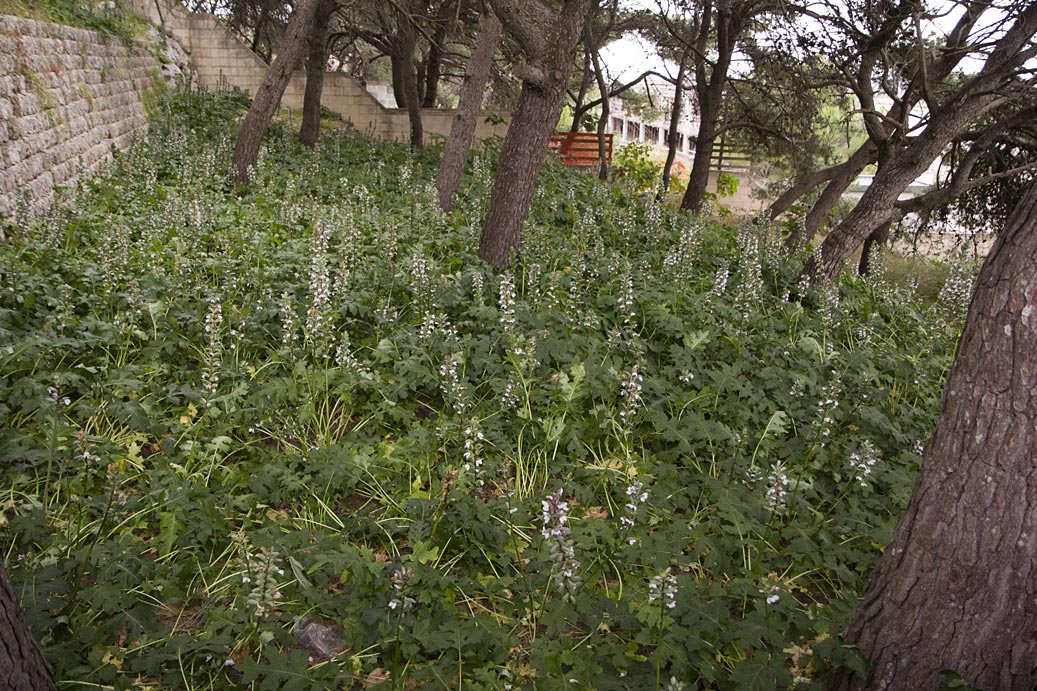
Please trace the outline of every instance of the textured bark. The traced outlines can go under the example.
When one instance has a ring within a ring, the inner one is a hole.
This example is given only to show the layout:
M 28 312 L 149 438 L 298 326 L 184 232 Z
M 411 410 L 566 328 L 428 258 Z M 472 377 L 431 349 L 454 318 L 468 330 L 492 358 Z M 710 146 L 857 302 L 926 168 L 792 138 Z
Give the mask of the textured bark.
M 458 106 L 452 121 L 450 134 L 447 140 L 437 173 L 436 184 L 440 207 L 447 212 L 452 209 L 454 196 L 460 186 L 465 164 L 475 131 L 486 85 L 492 69 L 493 59 L 502 31 L 502 24 L 488 6 L 480 18 L 474 46 L 460 91 Z
M 328 22 L 334 6 L 332 0 L 318 0 L 318 7 L 315 13 L 313 26 L 309 39 L 309 48 L 306 60 L 306 82 L 302 120 L 300 130 L 300 142 L 311 149 L 315 147 L 320 135 L 320 105 L 327 60 L 327 44 Z
M 1037 473 L 1033 472 L 1037 449 L 1037 308 L 1037 185 L 1026 194 L 986 260 L 979 279 L 944 395 L 941 417 L 929 446 L 906 513 L 877 565 L 846 632 L 846 641 L 859 647 L 868 662 L 869 680 L 856 678 L 839 669 L 830 680 L 829 689 L 897 689 L 924 690 L 940 688 L 941 670 L 952 670 L 977 689 L 1029 691 L 1037 686 Z
M 520 44 L 528 62 L 517 71 L 523 76 L 522 91 L 504 142 L 479 246 L 479 256 L 499 268 L 508 268 L 512 255 L 521 249 L 522 226 L 529 213 L 537 174 L 545 159 L 550 135 L 558 121 L 573 61 L 573 54 L 593 0 L 566 0 L 560 14 L 539 0 L 493 0 L 492 5 L 505 26 Z
M 16 595 L 2 562 L 0 562 L 0 689 L 7 691 L 52 691 L 57 689 L 50 669 L 37 643 L 26 628 Z
M 502 148 L 497 172 L 481 237 L 478 253 L 481 258 L 501 269 L 509 267 L 513 256 L 520 251 L 522 239 L 522 225 L 528 215 L 534 191 L 536 178 L 546 156 L 548 140 L 560 114 L 563 92 L 559 89 L 543 91 L 524 83 L 520 98 Z
M 873 163 L 876 149 L 869 141 L 860 147 L 831 178 L 805 217 L 802 226 L 802 234 L 792 233 L 786 241 L 786 246 L 794 250 L 811 242 L 842 198 L 843 194 L 869 163 Z
M 289 82 L 293 73 L 300 63 L 307 47 L 307 38 L 311 30 L 318 0 L 298 0 L 287 27 L 285 37 L 280 51 L 268 70 L 244 119 L 237 139 L 232 161 L 236 183 L 247 187 L 252 168 L 256 163 L 262 138 Z

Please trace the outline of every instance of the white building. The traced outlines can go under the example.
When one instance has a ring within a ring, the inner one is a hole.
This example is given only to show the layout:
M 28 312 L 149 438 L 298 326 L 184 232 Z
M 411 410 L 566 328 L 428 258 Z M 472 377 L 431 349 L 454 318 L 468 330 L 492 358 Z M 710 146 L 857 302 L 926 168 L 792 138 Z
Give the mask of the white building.
M 614 149 L 628 143 L 634 142 L 649 145 L 652 159 L 665 160 L 668 150 L 670 117 L 668 112 L 670 104 L 666 99 L 661 103 L 663 114 L 653 118 L 624 110 L 622 99 L 614 99 L 610 104 L 610 117 L 607 130 L 614 135 Z M 685 111 L 682 115 L 677 131 L 677 155 L 675 162 L 687 167 L 691 166 L 694 153 L 694 139 L 698 130 L 698 119 L 690 111 L 686 104 Z

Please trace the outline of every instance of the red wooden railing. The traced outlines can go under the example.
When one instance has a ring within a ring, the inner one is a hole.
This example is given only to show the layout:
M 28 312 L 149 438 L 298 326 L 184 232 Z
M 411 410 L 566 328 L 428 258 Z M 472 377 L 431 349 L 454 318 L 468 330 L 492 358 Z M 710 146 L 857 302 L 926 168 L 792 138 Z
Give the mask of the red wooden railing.
M 568 165 L 589 166 L 595 166 L 599 164 L 598 134 L 594 133 L 580 132 L 552 133 L 549 144 L 550 149 L 558 152 L 563 163 Z M 613 149 L 613 134 L 604 134 L 605 140 L 606 162 L 610 163 Z

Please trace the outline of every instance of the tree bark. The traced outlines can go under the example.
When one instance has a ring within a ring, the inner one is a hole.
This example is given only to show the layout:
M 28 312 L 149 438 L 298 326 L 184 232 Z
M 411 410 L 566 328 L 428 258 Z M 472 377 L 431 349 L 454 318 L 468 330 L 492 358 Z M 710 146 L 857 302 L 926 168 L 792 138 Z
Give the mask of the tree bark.
M 900 213 L 895 204 L 901 193 L 939 156 L 946 146 L 969 121 L 996 103 L 995 94 L 986 94 L 963 99 L 934 114 L 928 127 L 906 147 L 893 155 L 877 174 L 852 211 L 825 239 L 821 247 L 822 265 L 814 268 L 812 259 L 805 270 L 815 278 L 834 279 L 838 274 L 843 263 L 875 229 L 898 219 Z
M 596 127 L 599 163 L 598 178 L 603 181 L 608 180 L 610 164 L 606 139 L 608 125 L 611 114 L 609 93 L 598 54 L 596 52 L 593 58 L 595 75 L 602 96 L 601 101 L 601 113 Z
M 591 56 L 590 47 L 586 45 L 585 49 L 579 89 L 574 99 L 572 113 L 572 122 L 570 128 L 570 133 L 575 133 L 580 131 L 583 117 L 589 108 L 583 104 L 592 78 L 591 72 Z
M 663 166 L 659 199 L 665 198 L 669 190 L 672 167 L 676 156 L 679 137 L 678 130 L 683 107 L 684 78 L 686 66 L 686 55 L 682 55 L 675 82 L 674 98 L 670 116 L 667 158 Z
M 492 69 L 493 59 L 502 31 L 501 22 L 487 5 L 480 19 L 474 46 L 460 91 L 458 104 L 437 173 L 436 181 L 439 203 L 444 212 L 449 212 L 453 206 L 453 198 L 460 186 L 466 159 L 471 146 L 486 86 Z
M 802 225 L 802 234 L 798 231 L 791 233 L 786 240 L 786 246 L 793 251 L 811 242 L 842 198 L 843 194 L 869 163 L 873 162 L 876 149 L 868 141 L 857 150 L 832 177 L 806 215 Z
M 0 688 L 11 691 L 56 691 L 57 687 L 50 669 L 38 644 L 26 628 L 18 600 L 2 561 L 0 561 Z
M 573 54 L 593 0 L 566 0 L 560 14 L 539 0 L 493 0 L 494 9 L 510 33 L 516 38 L 528 60 L 519 70 L 523 80 L 522 91 L 503 145 L 478 251 L 480 257 L 499 268 L 508 268 L 512 258 L 521 248 L 523 224 L 529 213 L 537 175 L 545 158 L 550 134 L 558 121 L 573 63 Z
M 315 147 L 320 135 L 320 108 L 323 85 L 327 62 L 327 25 L 334 6 L 332 0 L 318 0 L 318 7 L 315 13 L 313 28 L 309 40 L 309 50 L 306 60 L 306 81 L 302 119 L 300 130 L 300 142 L 311 149 Z
M 395 46 L 389 56 L 390 60 L 392 89 L 397 108 L 403 109 L 407 109 L 407 101 L 405 85 L 406 81 L 405 72 L 408 63 L 408 59 L 405 53 L 397 52 Z M 412 62 L 413 57 L 409 58 Z
M 417 75 L 417 67 L 415 61 L 418 34 L 412 18 L 408 16 L 401 16 L 397 37 L 394 47 L 393 64 L 398 65 L 399 77 L 402 81 L 401 86 L 410 125 L 410 146 L 416 149 L 423 147 L 423 124 L 421 116 L 421 102 L 418 90 Z M 398 76 L 394 67 L 394 82 Z
M 424 85 L 421 104 L 421 108 L 435 108 L 438 95 L 438 90 L 442 66 L 442 49 L 438 41 L 446 40 L 445 31 L 437 32 L 430 47 L 425 67 Z
M 803 271 L 815 281 L 822 279 L 831 280 L 837 275 L 843 263 L 874 230 L 897 219 L 901 212 L 896 206 L 899 195 L 942 153 L 950 142 L 972 121 L 994 107 L 1007 101 L 1007 97 L 1000 92 L 1007 89 L 1018 67 L 1035 54 L 1030 43 L 1037 32 L 1037 3 L 1022 6 L 1009 27 L 994 44 L 981 70 L 974 76 L 965 79 L 961 86 L 931 112 L 929 123 L 921 133 L 891 154 L 851 213 L 823 242 L 820 268 L 811 259 Z
M 1023 198 L 991 252 L 982 269 L 944 395 L 941 417 L 926 452 L 906 513 L 869 580 L 865 596 L 852 616 L 845 639 L 858 647 L 868 661 L 869 680 L 854 678 L 845 670 L 837 670 L 830 680 L 829 689 L 939 689 L 942 670 L 952 670 L 975 688 L 1011 691 L 1037 688 L 1037 501 L 1037 475 L 1033 469 L 1037 451 L 1037 365 L 1033 356 L 1037 351 L 1037 191 L 1035 185 Z
M 858 275 L 862 276 L 866 276 L 870 274 L 872 269 L 871 260 L 874 252 L 876 248 L 881 247 L 886 243 L 890 235 L 892 224 L 885 224 L 871 233 L 865 241 L 862 247 L 861 256 L 858 265 Z
M 307 46 L 306 38 L 310 34 L 318 0 L 298 0 L 287 27 L 283 44 L 280 51 L 268 70 L 241 125 L 232 160 L 235 183 L 244 186 L 248 186 L 251 170 L 257 160 L 261 141 L 293 73 L 301 61 Z
M 605 72 L 600 57 L 600 49 L 604 38 L 615 24 L 618 11 L 618 0 L 613 0 L 610 6 L 610 16 L 601 36 L 595 36 L 591 21 L 587 21 L 585 27 L 585 54 L 590 60 L 594 78 L 600 92 L 601 114 L 598 120 L 596 129 L 599 164 L 598 177 L 602 180 L 607 180 L 609 172 L 609 162 L 607 154 L 606 136 L 608 124 L 611 113 L 609 91 L 605 76 Z M 581 92 L 581 100 L 585 91 L 585 87 Z M 573 131 L 577 131 L 574 126 Z
M 736 43 L 742 29 L 742 18 L 734 14 L 731 6 L 721 3 L 716 10 L 716 60 L 710 64 L 705 58 L 713 12 L 712 5 L 707 3 L 701 20 L 695 55 L 696 89 L 699 100 L 700 125 L 696 139 L 696 149 L 688 185 L 681 203 L 681 209 L 697 213 L 701 211 L 704 202 L 724 87 Z
M 514 112 L 501 152 L 496 176 L 480 240 L 478 253 L 481 258 L 501 269 L 509 268 L 513 254 L 520 252 L 522 239 L 522 225 L 529 213 L 537 176 L 545 158 L 550 135 L 559 118 L 564 90 L 557 88 L 545 91 L 524 83 L 518 105 Z

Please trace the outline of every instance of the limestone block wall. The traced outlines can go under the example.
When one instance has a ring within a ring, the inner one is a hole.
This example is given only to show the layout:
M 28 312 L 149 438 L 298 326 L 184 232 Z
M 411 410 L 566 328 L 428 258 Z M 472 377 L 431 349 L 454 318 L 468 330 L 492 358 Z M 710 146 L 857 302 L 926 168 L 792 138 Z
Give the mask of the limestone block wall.
M 54 197 L 54 187 L 72 182 L 81 171 L 92 171 L 110 158 L 113 150 L 125 148 L 147 125 L 145 101 L 162 83 L 160 62 L 146 47 L 88 31 L 0 14 L 0 217 L 12 217 L 23 193 L 27 194 L 31 212 L 38 213 L 49 206 Z
M 267 65 L 212 15 L 188 12 L 178 0 L 127 0 L 130 7 L 164 29 L 188 52 L 201 84 L 206 87 L 235 86 L 255 95 L 266 73 Z M 362 86 L 350 76 L 336 72 L 326 72 L 321 103 L 329 109 L 341 114 L 342 118 L 358 130 L 379 138 L 391 140 L 408 140 L 410 131 L 408 116 L 405 110 L 385 108 Z M 425 132 L 446 137 L 449 133 L 454 110 L 423 109 L 422 118 Z M 302 110 L 305 82 L 304 73 L 297 71 L 280 101 L 283 107 Z M 475 133 L 476 140 L 505 135 L 507 124 L 487 124 L 482 117 Z

